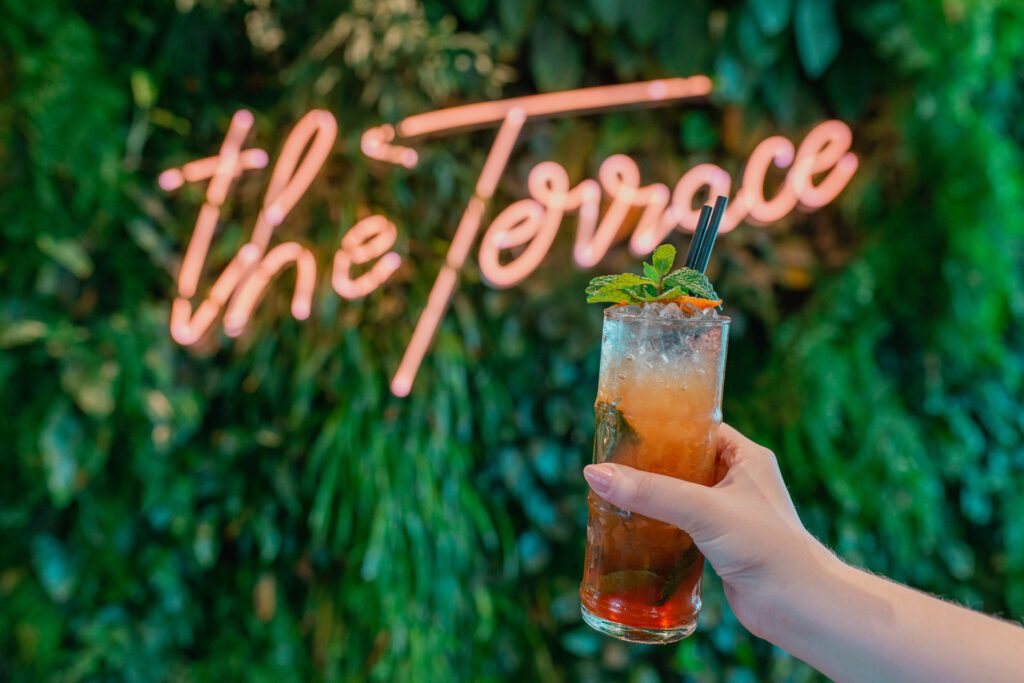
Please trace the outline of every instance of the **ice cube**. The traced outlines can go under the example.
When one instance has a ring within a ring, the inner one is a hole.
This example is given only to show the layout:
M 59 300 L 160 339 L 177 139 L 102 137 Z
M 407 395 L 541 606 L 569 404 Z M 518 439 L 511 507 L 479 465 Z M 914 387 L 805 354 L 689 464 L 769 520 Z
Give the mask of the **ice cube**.
M 650 303 L 645 303 L 643 307 L 643 314 L 648 317 L 658 317 L 660 313 L 664 308 L 665 304 L 658 302 L 654 302 Z
M 610 315 L 617 318 L 629 316 L 640 316 L 643 310 L 639 305 L 626 305 L 624 306 L 617 306 L 611 309 L 610 310 Z
M 688 302 L 684 302 L 681 307 L 681 312 L 684 316 L 689 317 L 701 316 L 701 309 Z
M 695 316 L 705 319 L 714 319 L 718 318 L 717 309 L 713 307 L 707 307 L 709 308 L 704 308 L 699 311 Z
M 658 314 L 660 318 L 673 319 L 681 318 L 684 316 L 683 312 L 677 304 L 673 302 L 664 306 Z

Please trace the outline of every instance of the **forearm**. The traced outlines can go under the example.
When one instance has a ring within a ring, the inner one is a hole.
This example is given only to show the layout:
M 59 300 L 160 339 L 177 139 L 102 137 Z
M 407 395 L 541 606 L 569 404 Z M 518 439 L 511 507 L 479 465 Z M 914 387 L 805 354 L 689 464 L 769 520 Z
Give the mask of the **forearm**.
M 995 683 L 1024 681 L 1024 629 L 954 605 L 845 565 L 821 546 L 812 553 L 814 567 L 805 573 L 806 581 L 780 591 L 775 609 L 776 621 L 763 629 L 766 638 L 840 683 L 887 681 L 894 683 L 982 681 Z

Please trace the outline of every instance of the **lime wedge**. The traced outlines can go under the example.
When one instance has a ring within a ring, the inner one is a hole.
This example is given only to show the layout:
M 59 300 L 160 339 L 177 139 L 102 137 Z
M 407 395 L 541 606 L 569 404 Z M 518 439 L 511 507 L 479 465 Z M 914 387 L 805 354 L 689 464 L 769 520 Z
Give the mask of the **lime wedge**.
M 653 572 L 645 570 L 622 570 L 605 575 L 599 579 L 599 589 L 601 593 L 614 594 L 636 592 L 642 590 L 657 590 L 663 582 L 660 576 Z

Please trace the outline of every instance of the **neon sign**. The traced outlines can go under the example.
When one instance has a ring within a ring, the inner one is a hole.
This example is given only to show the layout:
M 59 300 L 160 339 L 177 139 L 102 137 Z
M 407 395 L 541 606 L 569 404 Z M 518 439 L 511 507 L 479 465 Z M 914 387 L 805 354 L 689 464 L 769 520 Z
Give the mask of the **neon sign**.
M 628 244 L 636 255 L 645 255 L 674 230 L 692 231 L 697 219 L 694 199 L 705 190 L 733 197 L 719 231 L 728 232 L 744 220 L 758 225 L 776 221 L 798 208 L 812 211 L 834 200 L 859 167 L 848 125 L 831 119 L 814 126 L 798 145 L 783 136 L 770 136 L 755 147 L 745 167 L 739 188 L 733 194 L 731 176 L 717 165 L 705 163 L 685 171 L 672 189 L 660 182 L 642 186 L 638 165 L 622 153 L 603 160 L 596 179 L 585 179 L 573 186 L 564 166 L 550 160 L 537 164 L 528 175 L 528 196 L 504 208 L 489 223 L 479 241 L 478 262 L 483 277 L 494 287 L 511 287 L 530 275 L 543 261 L 568 213 L 578 218 L 573 253 L 577 266 L 590 268 L 602 260 L 632 210 L 641 212 Z M 205 336 L 223 312 L 223 326 L 228 336 L 240 335 L 264 292 L 281 269 L 295 265 L 296 283 L 291 302 L 291 315 L 300 320 L 310 316 L 318 266 L 311 250 L 295 241 L 270 246 L 275 227 L 282 223 L 312 183 L 333 148 L 338 123 L 331 113 L 314 109 L 301 118 L 287 138 L 275 165 L 252 233 L 196 305 L 200 280 L 223 204 L 235 180 L 245 171 L 267 168 L 270 157 L 263 148 L 242 148 L 253 124 L 253 115 L 245 109 L 234 114 L 218 154 L 161 172 L 157 183 L 168 192 L 187 183 L 209 181 L 178 276 L 178 292 L 171 309 L 170 332 L 174 340 L 188 347 Z M 539 117 L 597 112 L 632 105 L 658 105 L 707 98 L 713 84 L 703 75 L 536 95 L 454 107 L 407 117 L 394 126 L 384 124 L 362 133 L 361 152 L 375 160 L 414 169 L 419 153 L 408 145 L 425 136 L 496 125 L 497 133 L 395 375 L 390 386 L 395 395 L 407 396 L 456 286 L 458 275 L 478 238 L 485 213 L 525 123 Z M 349 300 L 366 297 L 387 281 L 401 264 L 401 256 L 393 251 L 399 229 L 383 215 L 376 214 L 358 221 L 344 236 L 334 257 L 331 284 L 338 295 Z M 772 166 L 789 170 L 772 198 L 765 197 L 765 177 Z M 352 266 L 370 267 L 353 279 Z

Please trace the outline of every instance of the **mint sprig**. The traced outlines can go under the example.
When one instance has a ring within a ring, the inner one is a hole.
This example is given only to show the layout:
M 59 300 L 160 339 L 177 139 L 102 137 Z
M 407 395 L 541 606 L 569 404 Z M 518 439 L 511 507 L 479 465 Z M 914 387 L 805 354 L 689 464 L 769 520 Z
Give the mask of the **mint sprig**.
M 663 244 L 653 251 L 651 263 L 643 263 L 644 276 L 631 273 L 599 276 L 592 279 L 585 290 L 588 303 L 638 304 L 661 301 L 686 296 L 715 300 L 719 299 L 707 277 L 699 271 L 686 267 L 671 271 L 676 255 L 676 250 L 671 244 Z
M 703 273 L 694 269 L 684 267 L 669 273 L 664 279 L 665 286 L 677 288 L 683 291 L 685 295 L 718 301 L 719 297 L 708 279 Z

